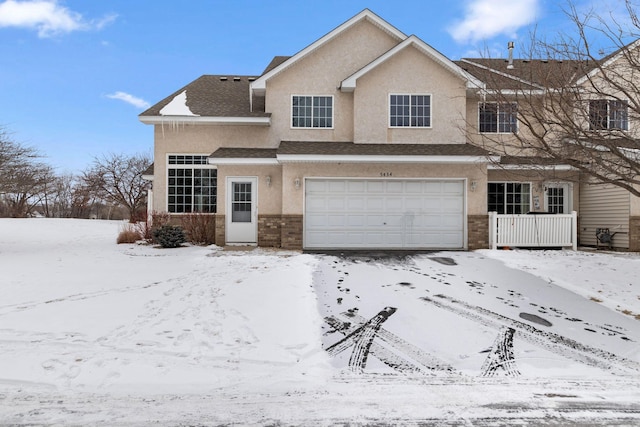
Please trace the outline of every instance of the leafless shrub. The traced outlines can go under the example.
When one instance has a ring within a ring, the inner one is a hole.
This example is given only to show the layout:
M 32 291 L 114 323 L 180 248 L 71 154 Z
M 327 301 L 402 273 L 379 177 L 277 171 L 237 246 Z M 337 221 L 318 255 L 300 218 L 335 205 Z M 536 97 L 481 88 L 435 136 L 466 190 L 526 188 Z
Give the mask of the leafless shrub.
M 198 245 L 209 245 L 215 243 L 215 215 L 197 213 L 193 213 L 182 216 L 182 227 L 187 235 L 187 239 L 190 243 Z
M 117 244 L 130 243 L 135 243 L 143 238 L 143 237 L 137 227 L 133 224 L 127 224 L 122 227 L 117 239 Z

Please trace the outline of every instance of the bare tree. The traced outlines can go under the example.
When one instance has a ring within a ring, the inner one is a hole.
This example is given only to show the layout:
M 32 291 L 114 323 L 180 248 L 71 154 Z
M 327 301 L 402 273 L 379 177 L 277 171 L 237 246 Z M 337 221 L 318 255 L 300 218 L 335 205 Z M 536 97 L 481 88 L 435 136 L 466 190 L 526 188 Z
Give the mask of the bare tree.
M 465 65 L 485 82 L 480 101 L 489 103 L 505 110 L 493 114 L 509 114 L 509 109 L 517 107 L 518 131 L 507 136 L 497 133 L 482 133 L 482 137 L 470 136 L 471 143 L 485 148 L 511 162 L 530 165 L 563 164 L 572 166 L 574 170 L 599 182 L 615 184 L 640 197 L 640 132 L 629 123 L 637 123 L 640 115 L 640 25 L 633 4 L 627 0 L 625 19 L 600 15 L 594 12 L 583 13 L 569 3 L 566 12 L 576 30 L 572 35 L 562 34 L 550 41 L 533 34 L 530 45 L 526 46 L 524 59 L 511 61 L 486 59 L 470 60 Z
M 89 192 L 97 195 L 105 201 L 124 207 L 129 213 L 130 221 L 135 221 L 137 214 L 144 210 L 146 202 L 146 194 L 149 183 L 141 177 L 152 162 L 150 155 L 146 154 L 138 154 L 130 156 L 122 154 L 109 154 L 95 159 L 92 166 L 83 173 L 82 180 Z
M 4 129 L 0 129 L 0 193 L 5 215 L 16 217 L 23 217 L 33 214 L 35 209 L 44 202 L 46 207 L 47 198 L 50 193 L 51 185 L 55 177 L 52 168 L 39 160 L 43 157 L 34 148 L 25 146 L 12 140 L 10 136 Z

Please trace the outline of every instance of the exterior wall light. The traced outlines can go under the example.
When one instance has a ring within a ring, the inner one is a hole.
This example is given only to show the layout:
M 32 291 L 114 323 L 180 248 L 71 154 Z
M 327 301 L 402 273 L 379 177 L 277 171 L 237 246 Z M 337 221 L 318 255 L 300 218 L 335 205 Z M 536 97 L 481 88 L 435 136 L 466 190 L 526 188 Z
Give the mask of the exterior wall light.
M 470 184 L 470 188 L 471 192 L 475 192 L 475 191 L 477 187 L 477 181 L 475 180 L 471 180 Z
M 271 186 L 272 179 L 270 175 L 267 175 L 266 178 L 266 182 L 267 186 Z
M 301 184 L 300 178 L 295 178 L 294 183 L 296 189 L 299 189 Z

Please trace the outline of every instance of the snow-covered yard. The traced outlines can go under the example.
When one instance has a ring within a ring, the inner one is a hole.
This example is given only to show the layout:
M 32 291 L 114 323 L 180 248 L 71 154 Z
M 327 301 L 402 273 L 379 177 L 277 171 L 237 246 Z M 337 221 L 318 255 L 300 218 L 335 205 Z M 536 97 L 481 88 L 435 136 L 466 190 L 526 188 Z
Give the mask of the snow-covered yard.
M 261 249 L 230 251 L 215 247 L 186 247 L 170 250 L 141 245 L 115 245 L 115 239 L 123 223 L 85 220 L 0 219 L 0 425 L 256 425 L 411 424 L 430 423 L 486 425 L 600 423 L 610 425 L 632 425 L 640 422 L 640 259 L 637 254 L 554 251 L 500 251 L 444 252 L 403 257 L 338 257 Z

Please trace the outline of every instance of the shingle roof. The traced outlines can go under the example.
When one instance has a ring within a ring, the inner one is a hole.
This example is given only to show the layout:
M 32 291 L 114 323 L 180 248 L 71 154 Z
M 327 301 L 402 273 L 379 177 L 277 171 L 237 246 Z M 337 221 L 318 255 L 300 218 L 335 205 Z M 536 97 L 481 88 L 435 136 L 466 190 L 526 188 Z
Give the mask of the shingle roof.
M 570 84 L 593 68 L 593 64 L 584 61 L 566 60 L 561 61 L 555 60 L 536 60 L 513 59 L 513 68 L 507 68 L 509 60 L 503 59 L 471 58 L 465 58 L 459 61 L 453 61 L 459 66 L 480 80 L 486 83 L 489 88 L 512 89 L 534 89 L 538 87 L 562 87 Z
M 168 104 L 178 95 L 186 90 L 186 105 L 193 114 L 199 116 L 224 117 L 268 117 L 270 114 L 264 112 L 264 98 L 254 97 L 253 111 L 251 108 L 249 84 L 257 77 L 253 76 L 219 75 L 203 75 L 159 102 L 147 110 L 140 114 L 140 116 L 160 116 L 160 110 Z
M 235 158 L 258 159 L 275 159 L 277 150 L 275 149 L 246 148 L 230 148 L 227 147 L 223 148 L 218 148 L 215 152 L 211 154 L 210 158 Z
M 278 155 L 345 156 L 429 156 L 462 156 L 485 157 L 490 154 L 485 150 L 468 144 L 356 144 L 352 142 L 320 142 L 298 141 L 282 141 L 277 149 L 243 148 L 220 148 L 210 155 L 210 159 L 233 159 L 276 159 Z
M 466 144 L 358 144 L 351 142 L 316 142 L 294 141 L 282 141 L 277 151 L 278 155 L 284 154 L 291 155 L 369 155 L 392 156 L 485 156 L 489 153 L 481 148 Z
M 290 56 L 275 56 L 265 69 L 262 74 L 263 75 L 280 65 L 290 58 L 292 57 Z

